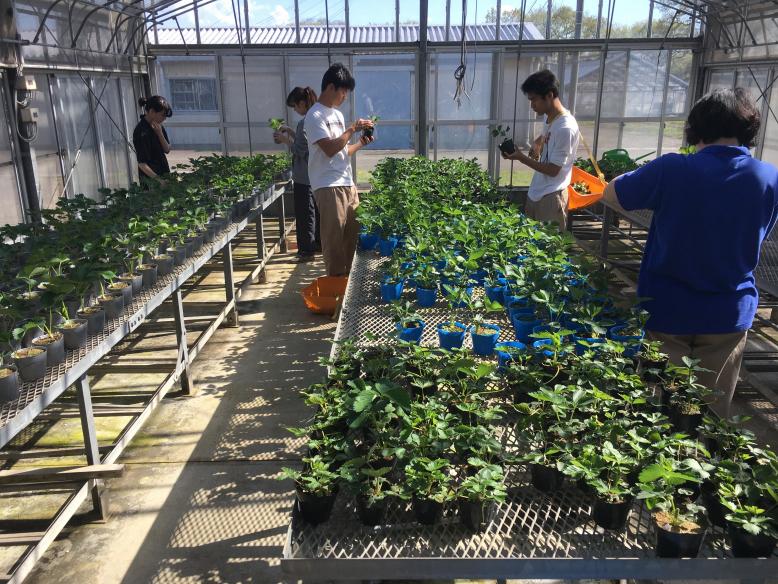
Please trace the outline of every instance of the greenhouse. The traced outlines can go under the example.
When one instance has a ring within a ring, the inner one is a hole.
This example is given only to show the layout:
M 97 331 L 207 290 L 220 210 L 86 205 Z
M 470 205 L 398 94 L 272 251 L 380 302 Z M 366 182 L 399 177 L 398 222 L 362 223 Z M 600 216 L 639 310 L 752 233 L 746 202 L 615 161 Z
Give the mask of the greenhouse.
M 757 0 L 0 0 L 0 583 L 332 582 L 719 581 L 778 582 L 778 239 L 772 234 L 778 212 L 778 1 Z

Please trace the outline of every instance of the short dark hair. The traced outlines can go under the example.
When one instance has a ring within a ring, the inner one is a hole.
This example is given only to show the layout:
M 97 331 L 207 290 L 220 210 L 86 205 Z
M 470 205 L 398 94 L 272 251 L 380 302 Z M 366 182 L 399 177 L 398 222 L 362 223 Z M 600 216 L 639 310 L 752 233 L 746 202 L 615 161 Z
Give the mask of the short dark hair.
M 688 117 L 685 130 L 687 142 L 691 145 L 695 145 L 699 143 L 710 144 L 722 138 L 737 138 L 739 144 L 745 146 L 754 146 L 755 139 L 759 131 L 761 115 L 745 89 L 739 87 L 733 90 L 729 89 L 719 89 L 707 94 L 695 103 Z
M 353 91 L 355 87 L 355 80 L 347 68 L 341 63 L 333 63 L 328 69 L 322 78 L 321 91 L 324 92 L 329 84 L 333 84 L 336 89 L 344 88 L 350 91 Z
M 312 88 L 307 86 L 303 88 L 298 86 L 292 89 L 292 90 L 287 97 L 286 104 L 288 107 L 292 107 L 301 102 L 305 102 L 306 106 L 309 108 L 313 106 L 317 100 L 317 96 Z
M 154 95 L 148 98 L 142 97 L 138 99 L 139 106 L 143 107 L 146 112 L 153 111 L 160 113 L 164 112 L 167 117 L 171 117 L 173 113 L 172 107 L 164 97 L 158 95 Z
M 545 69 L 532 74 L 522 83 L 521 88 L 522 92 L 526 95 L 532 93 L 541 96 L 545 96 L 551 92 L 555 98 L 559 96 L 560 90 L 560 85 L 556 76 L 549 69 Z

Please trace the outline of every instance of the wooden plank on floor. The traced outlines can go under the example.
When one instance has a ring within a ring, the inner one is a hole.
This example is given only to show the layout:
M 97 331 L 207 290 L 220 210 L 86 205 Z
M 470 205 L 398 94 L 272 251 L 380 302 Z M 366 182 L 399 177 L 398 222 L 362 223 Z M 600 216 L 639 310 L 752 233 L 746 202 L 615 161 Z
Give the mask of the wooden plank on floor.
M 28 484 L 46 482 L 65 482 L 86 481 L 92 479 L 116 478 L 122 476 L 124 469 L 124 464 L 106 464 L 104 465 L 93 465 L 73 467 L 54 467 L 19 470 L 12 470 L 0 471 L 0 484 Z

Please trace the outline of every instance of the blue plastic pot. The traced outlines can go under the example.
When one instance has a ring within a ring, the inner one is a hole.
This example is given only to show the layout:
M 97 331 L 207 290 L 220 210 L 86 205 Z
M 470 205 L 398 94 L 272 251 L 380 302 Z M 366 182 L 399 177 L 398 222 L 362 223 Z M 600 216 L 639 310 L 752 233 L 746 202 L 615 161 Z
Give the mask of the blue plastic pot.
M 469 330 L 471 334 L 473 343 L 473 351 L 476 355 L 483 356 L 488 356 L 492 355 L 500 332 L 500 327 L 492 324 L 486 324 L 482 327 L 493 330 L 494 332 L 487 335 L 475 333 L 476 327 L 472 325 Z
M 497 285 L 491 286 L 485 286 L 485 292 L 490 301 L 495 302 L 502 304 L 504 303 L 504 296 L 507 286 L 507 280 L 503 278 L 498 278 Z
M 421 307 L 429 308 L 434 306 L 436 302 L 437 296 L 437 288 L 427 289 L 416 286 L 416 292 L 417 304 Z
M 447 266 L 447 261 L 445 258 L 444 260 L 440 260 L 435 262 L 435 266 L 436 268 L 439 272 L 444 270 Z
M 531 343 L 533 347 L 537 352 L 538 350 L 538 355 L 547 358 L 553 357 L 555 352 L 542 348 L 552 344 L 552 339 L 539 339 Z
M 374 250 L 377 244 L 378 244 L 379 236 L 375 234 L 371 233 L 360 233 L 359 239 L 360 249 L 367 251 Z
M 640 345 L 644 337 L 644 333 L 638 336 L 624 336 L 619 333 L 628 326 L 625 324 L 620 324 L 609 329 L 608 335 L 610 339 L 625 344 L 625 349 L 622 355 L 629 358 L 634 357 L 640 349 Z
M 470 280 L 474 281 L 477 286 L 483 286 L 486 278 L 488 276 L 488 272 L 484 269 L 480 269 L 470 275 Z
M 425 322 L 420 320 L 421 321 L 417 321 L 418 326 L 414 327 L 403 327 L 401 323 L 396 323 L 396 327 L 399 339 L 408 342 L 419 343 L 425 327 Z
M 385 281 L 381 283 L 381 297 L 384 302 L 392 302 L 400 299 L 402 295 L 405 281 L 401 280 L 398 282 L 391 282 Z
M 379 251 L 381 256 L 386 257 L 390 257 L 393 253 L 398 244 L 398 238 L 389 236 L 391 237 L 379 239 L 378 243 Z
M 461 348 L 463 344 L 467 330 L 464 324 L 457 322 L 452 323 L 440 323 L 437 328 L 440 347 L 449 350 L 456 348 Z M 447 324 L 453 324 L 462 330 L 455 332 L 448 331 L 441 328 Z
M 529 298 L 510 295 L 504 296 L 506 308 L 508 312 L 509 318 L 512 318 L 514 315 L 532 313 L 534 312 L 534 306 L 532 302 Z
M 575 345 L 575 351 L 577 355 L 583 355 L 585 351 L 589 349 L 598 350 L 597 348 L 591 347 L 587 347 L 579 343 L 579 341 L 583 341 L 592 345 L 600 344 L 604 344 L 606 341 L 602 338 L 581 337 L 574 334 L 572 338 Z
M 523 317 L 531 317 L 535 316 L 531 314 L 523 314 L 510 318 L 514 327 L 515 335 L 516 339 L 524 343 L 528 343 L 533 340 L 530 336 L 533 332 L 534 327 L 540 325 L 541 321 L 535 318 L 528 320 L 522 320 Z
M 524 343 L 517 341 L 512 341 L 510 342 L 501 342 L 496 344 L 494 349 L 498 359 L 498 369 L 505 369 L 509 363 L 513 360 L 513 356 L 508 352 L 500 349 L 509 347 L 521 350 L 526 350 L 526 346 Z

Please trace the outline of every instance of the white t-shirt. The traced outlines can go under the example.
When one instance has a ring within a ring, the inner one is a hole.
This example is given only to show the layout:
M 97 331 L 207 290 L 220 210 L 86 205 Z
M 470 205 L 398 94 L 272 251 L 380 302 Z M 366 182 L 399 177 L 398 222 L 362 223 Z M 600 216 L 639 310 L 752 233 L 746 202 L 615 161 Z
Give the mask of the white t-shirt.
M 352 173 L 347 146 L 330 158 L 324 152 L 316 142 L 322 139 L 332 139 L 340 137 L 345 131 L 345 124 L 343 115 L 339 110 L 325 106 L 318 102 L 310 108 L 305 117 L 304 126 L 309 148 L 308 173 L 312 191 L 326 187 L 353 185 Z
M 535 202 L 539 201 L 546 195 L 568 187 L 571 181 L 572 167 L 576 157 L 579 139 L 579 129 L 575 118 L 568 112 L 554 119 L 550 125 L 545 124 L 543 147 L 539 161 L 552 163 L 561 167 L 559 174 L 554 177 L 549 176 L 537 171 L 534 174 L 528 192 L 528 198 Z

